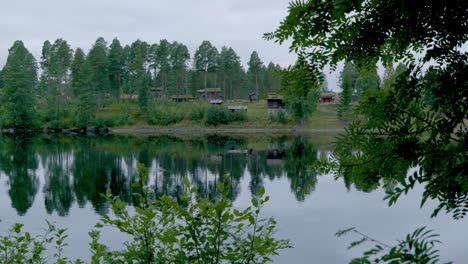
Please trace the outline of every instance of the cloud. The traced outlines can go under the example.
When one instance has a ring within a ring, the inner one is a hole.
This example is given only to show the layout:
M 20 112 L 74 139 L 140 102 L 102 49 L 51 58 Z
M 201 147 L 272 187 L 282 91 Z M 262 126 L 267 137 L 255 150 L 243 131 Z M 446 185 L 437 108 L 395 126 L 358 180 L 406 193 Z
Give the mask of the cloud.
M 78 1 L 56 0 L 30 1 L 24 0 L 4 1 L 0 10 L 0 65 L 4 65 L 8 53 L 8 49 L 16 39 L 22 40 L 34 55 L 39 60 L 42 43 L 46 40 L 53 41 L 58 38 L 65 38 L 74 48 L 79 47 L 88 50 L 97 37 L 101 36 L 110 42 L 114 37 L 118 37 L 123 44 L 129 44 L 139 38 L 150 43 L 155 43 L 164 38 L 169 40 L 182 42 L 188 46 L 192 54 L 203 40 L 209 40 L 219 48 L 223 45 L 232 46 L 238 53 L 245 64 L 253 50 L 257 50 L 265 62 L 273 61 L 283 66 L 293 63 L 295 56 L 288 53 L 288 47 L 268 42 L 262 39 L 263 33 L 274 30 L 287 12 L 288 0 L 159 0 L 82 0 Z

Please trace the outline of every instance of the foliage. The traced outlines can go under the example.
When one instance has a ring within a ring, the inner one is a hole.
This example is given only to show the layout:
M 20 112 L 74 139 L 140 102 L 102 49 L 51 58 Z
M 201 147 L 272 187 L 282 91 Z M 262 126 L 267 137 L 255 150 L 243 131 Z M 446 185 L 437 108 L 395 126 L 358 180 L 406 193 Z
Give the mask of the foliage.
M 298 60 L 295 65 L 291 66 L 286 70 L 282 72 L 281 89 L 282 94 L 285 96 L 286 106 L 297 123 L 303 123 L 306 118 L 316 110 L 321 92 L 320 87 L 323 81 L 321 72 L 317 72 L 314 67 L 311 67 L 304 57 L 299 56 Z
M 148 118 L 147 122 L 152 125 L 158 125 L 167 126 L 171 124 L 177 123 L 183 120 L 184 118 L 184 114 L 181 109 L 178 109 L 173 107 L 165 106 L 167 107 L 161 106 L 154 106 L 150 112 L 148 114 Z
M 272 122 L 276 122 L 284 125 L 288 123 L 289 121 L 287 116 L 285 112 L 283 111 L 277 111 L 279 112 L 275 115 L 270 115 L 270 119 Z
M 236 121 L 243 121 L 247 119 L 246 113 L 241 111 L 231 112 L 228 108 L 224 107 L 213 106 L 208 109 L 208 110 L 206 114 L 206 124 L 215 126 L 220 125 L 226 125 Z
M 190 120 L 196 121 L 200 121 L 204 119 L 208 108 L 209 108 L 207 105 L 203 104 L 197 104 L 197 105 L 193 107 L 190 116 Z
M 208 109 L 206 119 L 206 123 L 209 125 L 213 125 L 215 126 L 225 124 L 229 124 L 231 121 L 231 114 L 229 110 L 225 107 L 219 107 L 213 106 Z
M 423 264 L 436 263 L 440 262 L 439 250 L 434 247 L 441 242 L 438 239 L 439 235 L 434 234 L 432 230 L 428 230 L 424 227 L 416 229 L 413 233 L 407 235 L 404 240 L 399 241 L 398 244 L 391 246 L 383 243 L 361 232 L 355 228 L 351 228 L 337 232 L 335 236 L 340 237 L 352 233 L 356 234 L 362 238 L 351 243 L 348 249 L 354 248 L 366 242 L 374 244 L 373 248 L 363 253 L 363 257 L 351 260 L 350 264 L 385 263 L 400 263 L 404 264 L 417 263 Z
M 95 118 L 97 106 L 97 101 L 93 82 L 92 77 L 92 63 L 88 56 L 84 62 L 83 62 L 81 57 L 83 52 L 77 49 L 75 59 L 72 65 L 73 86 L 74 90 L 77 95 L 78 99 L 77 105 L 77 109 L 74 122 L 76 126 L 81 127 L 85 127 L 93 123 Z
M 337 141 L 335 156 L 339 164 L 337 173 L 348 181 L 369 190 L 382 185 L 386 187 L 397 186 L 387 195 L 391 205 L 401 196 L 413 188 L 416 183 L 424 184 L 425 191 L 423 195 L 422 204 L 428 199 L 436 199 L 440 203 L 433 216 L 444 209 L 457 219 L 463 217 L 468 210 L 468 165 L 466 152 L 468 107 L 466 99 L 468 95 L 468 53 L 459 48 L 468 42 L 468 1 L 430 1 L 424 4 L 412 1 L 296 1 L 290 4 L 289 14 L 276 31 L 265 35 L 269 39 L 274 39 L 280 43 L 292 37 L 291 50 L 304 53 L 314 63 L 309 66 L 321 70 L 329 63 L 333 68 L 342 60 L 352 62 L 360 69 L 374 69 L 378 60 L 387 65 L 401 60 L 407 67 L 406 71 L 399 74 L 394 85 L 384 90 L 371 90 L 359 103 L 356 112 L 359 117 L 346 131 L 345 135 Z
M 388 66 L 401 60 L 407 67 L 406 71 L 400 68 L 393 86 L 385 85 L 382 90 L 375 89 L 378 83 L 374 72 L 373 82 L 369 82 L 367 94 L 359 103 L 356 110 L 357 120 L 347 128 L 345 133 L 336 143 L 336 173 L 350 183 L 354 183 L 358 189 L 370 190 L 383 186 L 387 189 L 389 204 L 394 204 L 402 194 L 406 194 L 417 184 L 423 184 L 424 190 L 421 206 L 429 199 L 437 200 L 439 204 L 432 216 L 444 210 L 456 219 L 463 218 L 468 211 L 468 157 L 467 153 L 468 131 L 467 127 L 468 111 L 468 54 L 464 48 L 468 42 L 468 1 L 382 1 L 307 1 L 297 0 L 290 4 L 289 13 L 276 31 L 266 34 L 266 38 L 282 43 L 292 38 L 290 49 L 306 56 L 318 71 L 329 65 L 333 70 L 340 61 L 352 62 L 362 71 L 374 70 L 378 61 Z M 429 235 L 417 229 L 412 239 L 422 239 L 420 247 L 414 248 L 415 244 L 407 240 L 397 250 L 405 254 L 407 250 L 417 250 L 421 256 L 428 256 L 433 253 Z
M 340 87 L 342 91 L 338 107 L 338 118 L 342 118 L 345 113 L 349 111 L 353 97 L 356 87 L 357 71 L 353 64 L 349 62 L 346 62 L 343 70 L 340 75 Z
M 53 255 L 53 262 L 59 264 L 73 263 L 66 258 L 63 255 L 63 249 L 67 246 L 66 239 L 68 237 L 66 234 L 66 230 L 57 228 L 49 222 L 47 222 L 48 227 L 44 235 L 35 236 L 28 232 L 23 232 L 23 224 L 16 224 L 11 228 L 9 229 L 7 234 L 3 236 L 0 236 L 0 263 L 28 263 L 35 264 L 44 263 L 49 261 L 52 259 L 46 259 L 46 252 L 54 245 L 55 252 Z M 82 263 L 79 259 L 75 263 Z
M 36 61 L 31 53 L 25 47 L 22 41 L 16 41 L 10 49 L 6 64 L 2 71 L 4 82 L 3 95 L 1 99 L 1 110 L 0 123 L 3 127 L 22 128 L 29 128 L 33 127 L 35 122 L 34 95 L 34 90 L 37 79 L 37 68 Z
M 97 226 L 98 228 L 109 225 L 130 236 L 134 240 L 126 242 L 124 251 L 113 251 L 99 242 L 99 231 L 89 232 L 92 238 L 93 262 L 105 262 L 164 263 L 263 263 L 271 261 L 270 257 L 277 254 L 278 250 L 290 247 L 289 241 L 272 238 L 276 227 L 276 222 L 273 218 L 261 219 L 260 212 L 270 197 L 264 195 L 264 188 L 260 191 L 259 195 L 252 198 L 252 206 L 240 211 L 235 209 L 227 197 L 227 190 L 222 183 L 218 187 L 223 196 L 211 202 L 198 196 L 196 187 L 191 188 L 188 179 L 183 180 L 185 188 L 190 189 L 182 198 L 183 207 L 176 199 L 165 196 L 155 202 L 151 197 L 150 190 L 141 186 L 146 179 L 148 172 L 143 165 L 139 163 L 138 167 L 140 182 L 134 188 L 142 188 L 139 197 L 140 206 L 136 208 L 135 213 L 131 214 L 119 198 L 113 196 L 108 192 L 106 197 L 111 204 L 115 217 L 105 216 Z

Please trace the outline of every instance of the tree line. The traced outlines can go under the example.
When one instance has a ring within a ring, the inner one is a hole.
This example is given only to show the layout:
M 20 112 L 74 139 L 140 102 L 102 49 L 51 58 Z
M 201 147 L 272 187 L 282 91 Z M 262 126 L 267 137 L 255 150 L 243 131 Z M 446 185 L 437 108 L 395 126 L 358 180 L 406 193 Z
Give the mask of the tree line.
M 157 43 L 151 44 L 138 39 L 130 45 L 123 46 L 116 37 L 110 44 L 100 36 L 87 53 L 81 48 L 72 49 L 66 40 L 58 39 L 53 42 L 48 40 L 44 42 L 39 63 L 20 40 L 16 41 L 10 49 L 6 64 L 0 72 L 0 97 L 2 101 L 0 125 L 4 127 L 24 128 L 31 127 L 36 117 L 35 110 L 40 109 L 46 122 L 60 123 L 66 108 L 72 105 L 76 108 L 76 124 L 83 127 L 93 119 L 97 110 L 113 102 L 122 102 L 124 95 L 136 95 L 142 113 L 147 112 L 152 96 L 163 98 L 186 95 L 196 96 L 199 89 L 212 88 L 221 88 L 224 98 L 228 100 L 239 99 L 246 99 L 250 93 L 255 92 L 265 98 L 269 92 L 278 90 L 280 83 L 279 72 L 282 67 L 272 62 L 265 65 L 255 50 L 252 54 L 245 70 L 239 57 L 232 47 L 224 46 L 219 50 L 208 41 L 203 41 L 192 56 L 186 45 L 175 41 L 161 40 Z

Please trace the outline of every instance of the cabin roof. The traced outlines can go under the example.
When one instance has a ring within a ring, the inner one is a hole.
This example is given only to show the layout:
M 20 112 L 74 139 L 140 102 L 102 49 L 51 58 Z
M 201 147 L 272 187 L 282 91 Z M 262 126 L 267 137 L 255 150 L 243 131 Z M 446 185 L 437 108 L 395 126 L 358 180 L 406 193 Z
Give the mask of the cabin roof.
M 268 96 L 268 100 L 281 100 L 284 98 L 280 95 L 276 94 L 269 94 Z
M 331 92 L 327 93 L 321 93 L 321 95 L 322 99 L 324 97 L 332 97 L 336 96 L 336 93 L 331 93 L 333 92 L 329 93 Z

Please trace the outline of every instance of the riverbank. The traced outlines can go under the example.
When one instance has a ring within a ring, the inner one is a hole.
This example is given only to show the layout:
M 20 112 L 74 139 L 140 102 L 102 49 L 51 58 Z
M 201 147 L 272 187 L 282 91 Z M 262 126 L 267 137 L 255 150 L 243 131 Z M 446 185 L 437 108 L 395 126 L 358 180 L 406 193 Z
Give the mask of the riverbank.
M 344 129 L 337 128 L 323 129 L 290 128 L 224 128 L 118 128 L 116 129 L 111 129 L 109 133 L 122 134 L 163 134 L 178 133 L 182 134 L 187 133 L 251 133 L 299 133 L 337 133 L 344 132 Z

